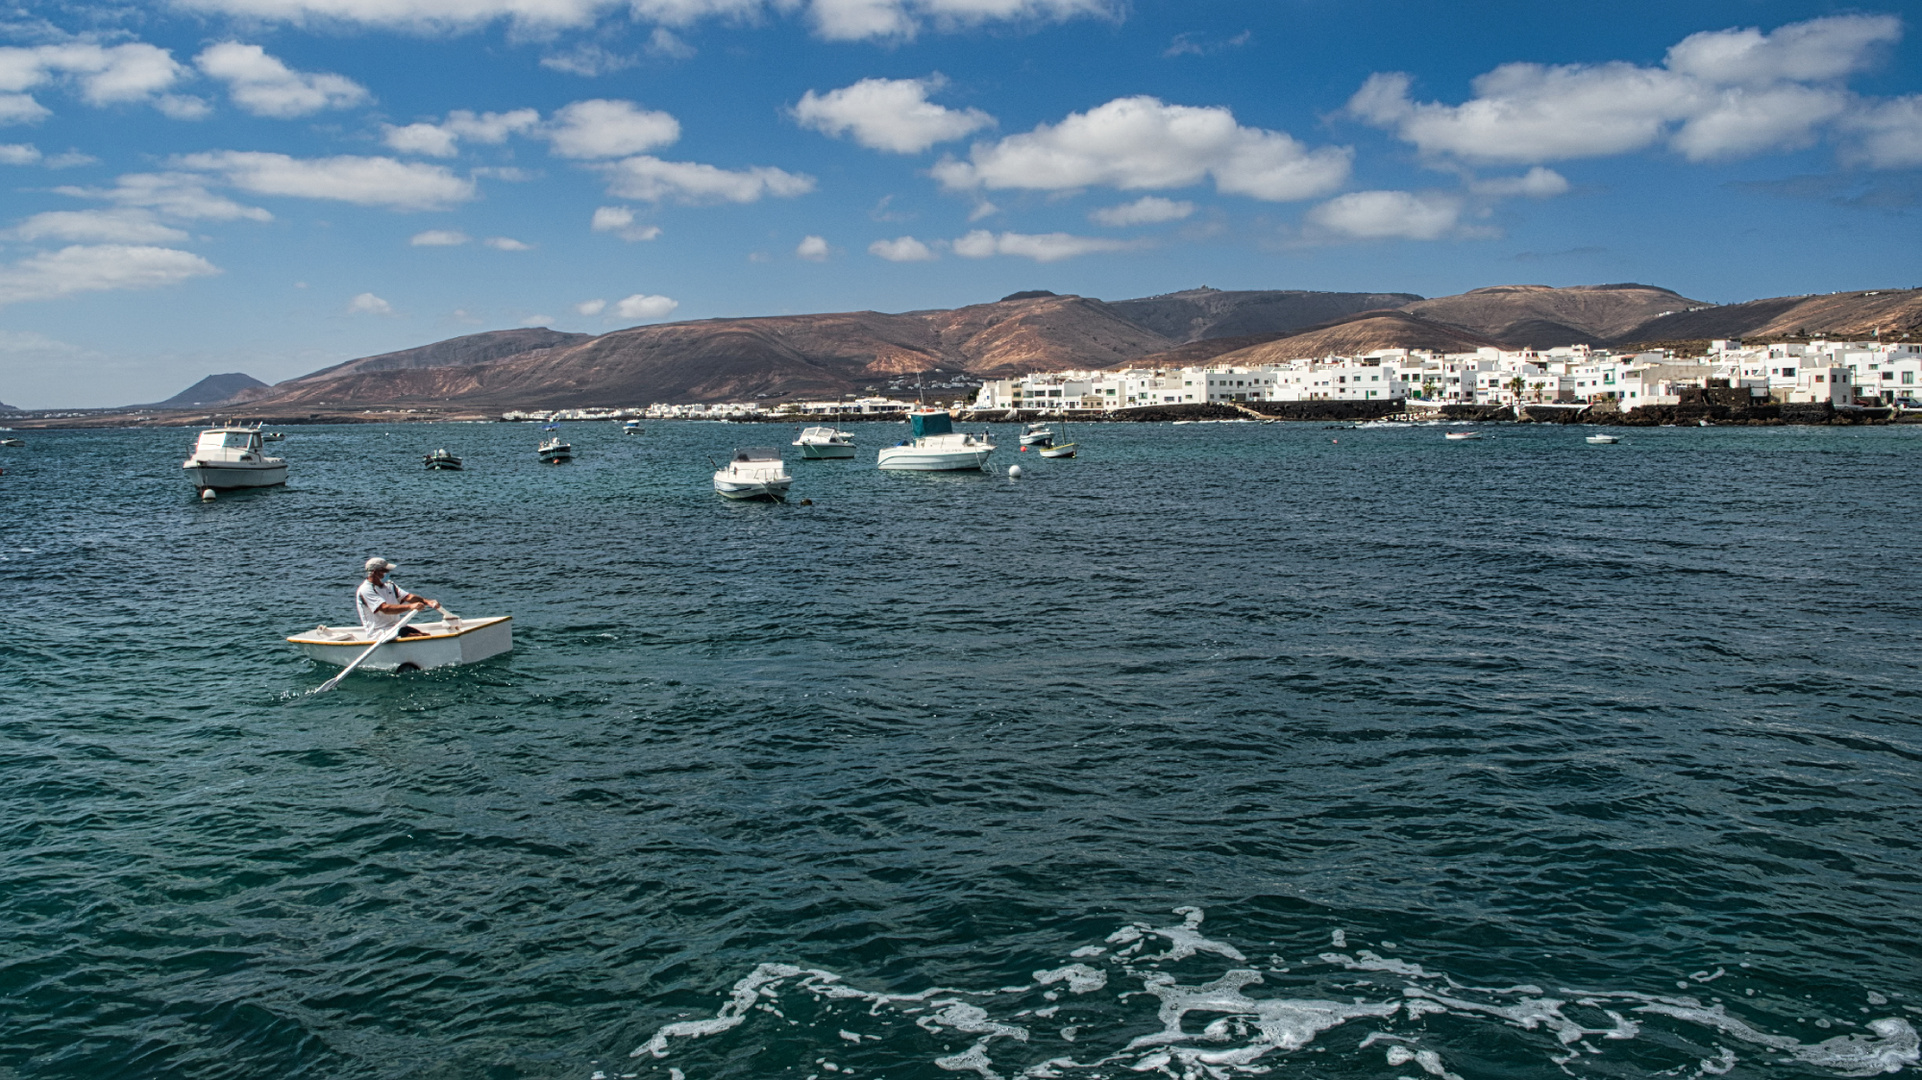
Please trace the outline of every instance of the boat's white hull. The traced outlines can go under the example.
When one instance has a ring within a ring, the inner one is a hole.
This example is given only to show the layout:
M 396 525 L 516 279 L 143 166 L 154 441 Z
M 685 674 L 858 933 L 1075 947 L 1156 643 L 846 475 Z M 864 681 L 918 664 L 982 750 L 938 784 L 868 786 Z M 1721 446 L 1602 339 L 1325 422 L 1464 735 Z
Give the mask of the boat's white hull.
M 1076 457 L 1077 444 L 1070 443 L 1057 446 L 1051 446 L 1039 450 L 1040 456 L 1046 458 L 1071 458 Z
M 879 469 L 893 471 L 957 471 L 981 469 L 990 457 L 994 447 L 977 447 L 959 450 L 945 449 L 929 449 L 911 446 L 882 448 L 879 452 Z
M 856 448 L 851 444 L 798 443 L 803 459 L 815 460 L 838 459 L 850 459 L 855 456 Z
M 783 499 L 792 484 L 791 478 L 772 480 L 728 480 L 717 476 L 714 481 L 714 487 L 717 493 L 727 498 L 737 500 L 764 499 Z
M 445 622 L 417 624 L 428 636 L 400 638 L 379 647 L 357 670 L 429 669 L 475 663 L 512 650 L 511 616 L 463 619 L 458 630 L 450 630 Z M 359 627 L 324 633 L 320 630 L 287 638 L 305 655 L 319 662 L 345 667 L 373 643 Z
M 183 470 L 196 489 L 229 490 L 283 485 L 286 481 L 288 468 L 285 463 L 262 465 L 199 463 L 189 463 L 183 466 Z
M 1019 441 L 1020 445 L 1027 446 L 1046 446 L 1052 443 L 1053 435 L 1021 435 Z
M 1588 436 L 1585 441 L 1590 444 L 1597 445 L 1609 445 L 1619 443 L 1619 438 L 1614 436 L 1604 435 L 1595 435 L 1593 436 Z

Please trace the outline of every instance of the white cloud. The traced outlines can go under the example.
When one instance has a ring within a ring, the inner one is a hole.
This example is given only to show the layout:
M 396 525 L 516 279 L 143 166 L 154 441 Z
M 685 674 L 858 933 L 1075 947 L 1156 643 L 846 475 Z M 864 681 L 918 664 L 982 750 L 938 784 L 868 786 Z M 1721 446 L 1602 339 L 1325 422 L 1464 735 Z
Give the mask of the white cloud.
M 1286 133 L 1239 126 L 1227 108 L 1168 105 L 1151 96 L 1116 99 L 1087 112 L 1071 114 L 1060 123 L 973 147 L 968 162 L 946 159 L 934 166 L 934 175 L 947 187 L 961 191 L 978 187 L 1059 190 L 1096 186 L 1130 189 L 1164 189 L 1193 185 L 1212 175 L 1218 191 L 1273 201 L 1308 199 L 1335 189 L 1347 178 L 1352 150 L 1332 147 L 1309 150 Z
M 656 26 L 652 32 L 645 48 L 646 53 L 651 57 L 664 60 L 683 60 L 690 59 L 698 53 L 694 48 L 664 26 Z
M 533 131 L 540 123 L 538 110 L 524 108 L 501 113 L 476 113 L 466 110 L 453 110 L 442 124 L 419 122 L 403 126 L 384 125 L 384 143 L 399 152 L 441 157 L 456 156 L 460 139 L 490 144 L 501 144 L 511 135 Z
M 603 299 L 594 299 L 575 304 L 575 311 L 584 316 L 592 316 L 600 314 L 607 307 L 607 302 Z
M 1463 209 L 1461 199 L 1442 194 L 1419 195 L 1405 191 L 1378 190 L 1347 193 L 1312 208 L 1303 217 L 1311 229 L 1339 236 L 1360 239 L 1399 239 L 1436 240 L 1455 232 Z
M 1149 224 L 1185 219 L 1195 211 L 1195 204 L 1188 201 L 1177 201 L 1155 196 L 1146 196 L 1131 203 L 1098 209 L 1090 213 L 1089 218 L 1098 224 L 1115 227 Z
M 49 169 L 62 169 L 100 163 L 99 159 L 91 155 L 81 152 L 76 149 L 69 149 L 68 151 L 45 158 L 43 163 Z
M 276 153 L 232 151 L 183 155 L 176 161 L 184 168 L 219 174 L 231 185 L 258 194 L 337 200 L 361 205 L 382 206 L 397 210 L 440 210 L 475 197 L 473 181 L 456 176 L 441 166 L 399 161 L 384 157 L 339 156 L 327 158 L 299 159 Z
M 14 93 L 0 93 L 0 125 L 25 124 L 36 123 L 53 113 L 42 105 L 29 95 Z
M 553 316 L 544 314 L 535 314 L 524 317 L 519 324 L 524 327 L 544 327 L 555 321 Z
M 904 236 L 891 240 L 877 240 L 869 245 L 868 250 L 870 254 L 892 262 L 932 261 L 937 257 L 927 244 L 911 236 Z
M 416 234 L 409 239 L 410 246 L 436 247 L 465 245 L 471 238 L 459 230 L 428 230 Z
M 637 294 L 633 294 L 619 301 L 615 307 L 615 314 L 622 319 L 656 320 L 664 318 L 678 308 L 678 302 L 664 296 Z
M 349 314 L 365 314 L 388 315 L 394 314 L 391 304 L 387 301 L 370 292 L 364 292 L 353 297 L 349 302 L 346 309 Z
M 0 47 L 0 123 L 33 122 L 51 113 L 25 92 L 55 82 L 75 85 L 83 101 L 96 107 L 130 103 L 161 104 L 161 95 L 184 76 L 187 70 L 172 58 L 170 51 L 143 43 L 128 43 L 109 47 L 83 42 L 71 42 L 26 48 Z
M 927 101 L 927 94 L 942 87 L 946 80 L 938 75 L 922 80 L 869 78 L 822 95 L 808 89 L 791 113 L 800 125 L 837 138 L 851 134 L 856 142 L 869 148 L 907 154 L 921 153 L 936 143 L 957 139 L 994 124 L 994 118 L 979 109 L 953 110 Z
M 803 10 L 819 36 L 832 40 L 909 39 L 928 27 L 942 31 L 959 30 L 994 22 L 1056 22 L 1078 17 L 1118 17 L 1116 0 L 287 0 L 285 0 L 175 0 L 180 7 L 253 19 L 300 24 L 348 23 L 425 32 L 469 31 L 503 19 L 536 34 L 590 26 L 604 15 L 625 8 L 637 19 L 681 27 L 705 19 L 749 21 L 771 15 Z
M 1008 232 L 997 234 L 984 230 L 974 230 L 953 242 L 953 250 L 958 255 L 969 258 L 984 258 L 996 255 L 1022 256 L 1041 262 L 1053 262 L 1093 253 L 1121 251 L 1138 245 L 1127 242 L 1104 238 L 1082 237 L 1064 233 L 1037 234 L 1023 234 Z
M 372 97 L 365 88 L 340 74 L 296 72 L 258 46 L 228 40 L 208 47 L 196 57 L 196 65 L 207 75 L 228 84 L 231 99 L 244 110 L 259 117 L 294 118 L 325 110 L 351 107 L 368 101 Z
M 585 41 L 564 52 L 550 53 L 541 57 L 540 64 L 545 68 L 585 77 L 597 77 L 632 67 L 637 62 L 633 57 L 613 52 L 598 44 Z M 657 27 L 658 34 L 667 32 Z
M 0 144 L 0 164 L 11 165 L 28 165 L 38 163 L 43 158 L 41 153 L 33 144 Z
M 1409 76 L 1397 72 L 1373 74 L 1349 102 L 1348 111 L 1367 122 L 1390 129 L 1428 155 L 1447 155 L 1471 161 L 1521 164 L 1623 154 L 1662 144 L 1696 162 L 1810 145 L 1825 125 L 1874 106 L 1859 106 L 1837 81 L 1870 65 L 1880 50 L 1900 37 L 1901 21 L 1893 16 L 1844 15 L 1786 25 L 1768 34 L 1752 28 L 1696 33 L 1670 49 L 1662 67 L 1644 67 L 1624 62 L 1560 65 L 1505 63 L 1473 80 L 1474 97 L 1460 105 L 1413 101 Z
M 206 190 L 205 177 L 183 173 L 161 173 L 157 174 L 128 174 L 118 177 L 115 188 L 99 189 L 65 186 L 55 189 L 58 193 L 76 197 L 101 199 L 125 206 L 149 207 L 174 218 L 189 220 L 232 220 L 245 219 L 264 222 L 273 220 L 272 214 L 262 208 L 246 206 Z
M 1850 119 L 1847 127 L 1854 141 L 1846 155 L 1852 160 L 1877 168 L 1896 169 L 1922 166 L 1922 95 L 1912 95 L 1881 102 Z
M 687 203 L 754 202 L 765 196 L 794 197 L 814 190 L 814 177 L 790 173 L 774 167 L 752 167 L 736 172 L 701 163 L 664 161 L 650 156 L 638 156 L 604 166 L 609 178 L 609 193 L 617 197 L 656 202 L 671 198 Z
M 819 35 L 830 40 L 893 39 L 911 38 L 928 23 L 940 30 L 957 30 L 997 21 L 1045 22 L 1062 21 L 1080 16 L 1113 17 L 1117 6 L 1105 0 L 811 0 L 809 12 Z
M 403 126 L 384 126 L 383 144 L 398 152 L 440 157 L 451 157 L 457 154 L 457 138 L 453 133 L 437 125 L 428 123 L 416 123 Z
M 595 159 L 627 156 L 674 143 L 680 137 L 680 126 L 674 117 L 664 112 L 642 110 L 631 101 L 595 99 L 570 104 L 557 110 L 546 133 L 557 156 L 578 159 Z
M 346 23 L 425 32 L 471 30 L 495 21 L 509 20 L 528 29 L 545 30 L 589 25 L 605 11 L 620 6 L 613 0 L 176 0 L 179 7 L 265 21 L 304 24 Z
M 626 241 L 651 241 L 661 236 L 661 228 L 656 225 L 635 226 L 634 222 L 635 216 L 631 209 L 624 207 L 598 207 L 592 216 L 591 231 L 612 233 Z
M 508 237 L 499 236 L 488 238 L 482 242 L 488 247 L 502 251 L 527 251 L 533 249 L 533 245 Z
M 1522 196 L 1536 198 L 1548 198 L 1566 193 L 1570 187 L 1568 181 L 1559 173 L 1541 166 L 1535 166 L 1522 176 L 1494 178 L 1472 182 L 1469 186 L 1475 194 L 1493 197 Z
M 84 292 L 153 288 L 176 284 L 197 277 L 219 274 L 221 270 L 196 254 L 169 248 L 115 244 L 69 246 L 54 252 L 35 254 L 0 270 L 0 304 L 53 298 Z
M 186 232 L 163 224 L 149 211 L 137 207 L 110 210 L 54 211 L 40 213 L 26 219 L 12 231 L 17 238 L 30 242 L 48 239 L 76 242 L 146 244 L 177 242 L 189 238 Z
M 803 260 L 819 262 L 826 260 L 830 254 L 830 246 L 823 237 L 815 235 L 808 235 L 798 244 L 795 250 L 795 255 Z

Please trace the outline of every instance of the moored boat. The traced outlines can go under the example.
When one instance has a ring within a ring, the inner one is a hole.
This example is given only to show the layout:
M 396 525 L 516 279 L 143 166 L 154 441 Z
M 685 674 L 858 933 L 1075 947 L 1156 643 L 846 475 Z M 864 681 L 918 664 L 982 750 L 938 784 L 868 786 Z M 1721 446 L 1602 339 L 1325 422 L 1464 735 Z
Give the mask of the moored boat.
M 181 467 L 195 487 L 202 492 L 277 486 L 286 483 L 288 468 L 283 458 L 265 456 L 259 427 L 232 425 L 205 429 L 200 432 L 193 450 Z
M 360 669 L 392 671 L 421 670 L 475 663 L 512 650 L 511 616 L 463 619 L 446 618 L 439 622 L 414 625 L 423 635 L 400 637 L 381 645 L 360 665 Z M 320 662 L 344 667 L 374 644 L 376 638 L 360 627 L 322 627 L 286 638 L 305 655 Z
M 0 438 L 0 446 L 15 447 L 23 447 L 25 444 L 23 440 L 13 437 L 8 437 L 4 438 Z
M 982 469 L 995 448 L 986 432 L 976 435 L 953 432 L 951 415 L 943 410 L 923 409 L 910 413 L 911 438 L 895 446 L 879 449 L 878 468 L 891 471 L 955 471 Z
M 1594 434 L 1586 437 L 1585 441 L 1589 444 L 1596 445 L 1606 445 L 1619 443 L 1620 440 L 1618 436 L 1606 434 Z
M 1463 431 L 1459 432 L 1449 432 L 1444 435 L 1446 439 L 1452 441 L 1461 441 L 1478 440 L 1483 437 L 1479 432 L 1471 431 Z
M 561 463 L 571 461 L 571 445 L 559 437 L 555 436 L 541 443 L 537 452 L 540 459 L 543 463 Z
M 733 500 L 764 499 L 777 501 L 783 499 L 792 483 L 792 477 L 787 473 L 779 451 L 773 448 L 748 448 L 736 450 L 730 461 L 713 475 L 713 487 L 718 494 Z
M 1042 458 L 1075 458 L 1078 446 L 1073 442 L 1042 447 L 1037 451 Z
M 424 464 L 427 469 L 437 471 L 460 471 L 463 467 L 462 459 L 443 448 L 434 451 L 424 457 Z
M 1054 437 L 1054 433 L 1046 424 L 1036 423 L 1025 426 L 1019 438 L 1019 444 L 1023 446 L 1048 446 L 1052 444 Z
M 803 459 L 812 460 L 837 459 L 849 459 L 854 457 L 856 450 L 852 433 L 841 431 L 831 427 L 808 427 L 803 430 L 792 444 L 800 448 Z
M 625 422 L 622 427 L 623 433 L 629 435 L 636 435 L 644 433 L 641 421 L 637 419 L 630 419 Z

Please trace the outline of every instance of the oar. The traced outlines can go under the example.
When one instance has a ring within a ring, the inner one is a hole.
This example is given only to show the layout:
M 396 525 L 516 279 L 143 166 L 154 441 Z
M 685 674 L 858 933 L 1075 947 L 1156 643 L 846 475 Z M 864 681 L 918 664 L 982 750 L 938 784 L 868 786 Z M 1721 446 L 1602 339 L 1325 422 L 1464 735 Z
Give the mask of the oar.
M 395 639 L 401 631 L 418 613 L 417 609 L 409 612 L 388 631 L 338 673 L 310 692 L 316 694 L 330 690 L 334 687 L 381 646 Z

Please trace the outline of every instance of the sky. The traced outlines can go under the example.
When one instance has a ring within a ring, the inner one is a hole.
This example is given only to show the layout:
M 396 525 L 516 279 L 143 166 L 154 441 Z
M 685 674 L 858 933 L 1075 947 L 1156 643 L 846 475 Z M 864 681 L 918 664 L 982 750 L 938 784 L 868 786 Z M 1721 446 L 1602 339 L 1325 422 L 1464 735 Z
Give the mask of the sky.
M 1654 283 L 1703 302 L 1922 284 L 1922 43 L 1914 8 L 1794 2 L 1433 3 L 1317 0 L 152 0 L 140 4 L 34 3 L 0 14 L 0 401 L 22 408 L 103 407 L 164 399 L 207 374 L 241 371 L 272 383 L 338 362 L 484 330 L 534 325 L 594 333 L 651 322 L 824 311 L 945 309 L 1034 288 L 1117 300 L 1193 288 L 1395 291 L 1437 296 L 1495 284 Z

